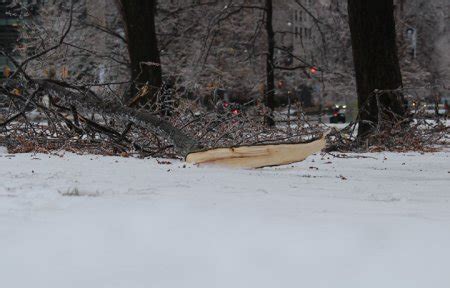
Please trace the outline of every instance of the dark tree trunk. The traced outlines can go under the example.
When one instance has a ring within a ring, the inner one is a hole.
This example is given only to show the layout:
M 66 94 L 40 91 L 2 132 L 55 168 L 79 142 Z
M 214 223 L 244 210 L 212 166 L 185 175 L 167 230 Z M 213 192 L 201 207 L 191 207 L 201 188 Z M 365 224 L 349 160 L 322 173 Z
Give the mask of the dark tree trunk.
M 152 99 L 156 91 L 162 86 L 162 73 L 160 63 L 160 58 L 157 40 L 155 24 L 156 0 L 117 0 L 122 16 L 124 22 L 128 47 L 129 56 L 131 64 L 131 76 L 134 82 L 138 87 L 147 83 L 151 89 L 150 93 L 145 94 L 148 96 L 141 98 L 141 103 Z M 127 97 L 132 97 L 134 93 L 130 93 Z
M 266 92 L 266 105 L 270 110 L 270 114 L 266 117 L 265 121 L 267 125 L 272 126 L 275 124 L 273 117 L 273 113 L 275 106 L 275 90 L 274 67 L 274 61 L 275 39 L 275 35 L 273 27 L 273 5 L 272 0 L 266 0 L 265 8 L 266 10 L 266 30 L 268 42 L 268 48 L 266 62 Z
M 397 52 L 393 0 L 348 0 L 348 5 L 349 19 L 351 34 L 358 95 L 358 106 L 360 114 L 359 125 L 359 137 L 364 138 L 372 133 L 374 125 L 378 124 L 379 108 L 383 111 L 389 111 L 391 117 L 404 115 L 405 111 L 403 97 L 400 93 L 379 93 L 380 108 L 377 104 L 377 99 L 374 92 L 377 90 L 388 90 L 397 89 L 402 87 L 402 79 Z

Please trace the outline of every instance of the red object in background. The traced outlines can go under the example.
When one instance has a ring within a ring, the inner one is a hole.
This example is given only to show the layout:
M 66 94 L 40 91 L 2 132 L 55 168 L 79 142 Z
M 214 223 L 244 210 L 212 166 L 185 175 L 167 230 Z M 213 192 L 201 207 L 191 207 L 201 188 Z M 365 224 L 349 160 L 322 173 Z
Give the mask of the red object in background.
M 239 110 L 235 109 L 233 110 L 232 111 L 233 116 L 234 115 L 238 115 L 239 114 Z
M 223 105 L 226 109 L 229 105 L 229 103 L 228 102 L 224 102 Z
M 311 66 L 310 71 L 312 74 L 316 74 L 318 70 L 317 69 L 316 67 L 312 67 Z

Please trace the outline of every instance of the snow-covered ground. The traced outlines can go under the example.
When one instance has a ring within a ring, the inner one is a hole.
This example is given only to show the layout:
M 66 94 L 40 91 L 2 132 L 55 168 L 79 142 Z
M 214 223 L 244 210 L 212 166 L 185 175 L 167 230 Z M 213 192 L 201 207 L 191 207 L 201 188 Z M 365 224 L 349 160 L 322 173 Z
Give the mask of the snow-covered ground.
M 416 153 L 396 154 L 366 154 L 367 158 L 342 159 L 318 155 L 296 165 L 251 171 L 186 166 L 182 163 L 160 164 L 154 159 L 144 160 L 67 154 L 63 157 L 31 154 L 8 156 L 0 150 L 0 288 L 64 288 L 68 287 L 99 288 L 130 288 L 273 287 L 411 288 L 450 287 L 450 152 L 420 155 Z

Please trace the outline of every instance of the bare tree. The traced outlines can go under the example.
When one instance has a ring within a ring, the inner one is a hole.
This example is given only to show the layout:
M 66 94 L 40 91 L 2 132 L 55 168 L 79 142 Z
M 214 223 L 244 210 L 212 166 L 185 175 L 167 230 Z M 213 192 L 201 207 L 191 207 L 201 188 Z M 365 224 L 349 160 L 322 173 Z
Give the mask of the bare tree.
M 381 0 L 377 1 L 363 0 L 348 0 L 349 21 L 351 33 L 353 51 L 353 55 L 356 77 L 358 97 L 358 106 L 360 114 L 359 125 L 359 137 L 363 138 L 372 132 L 374 123 L 378 123 L 382 119 L 379 119 L 381 110 L 386 111 L 389 117 L 403 116 L 405 112 L 402 93 L 387 92 L 385 90 L 395 90 L 402 87 L 402 79 L 397 52 L 393 0 Z M 386 92 L 376 93 L 382 90 Z
M 154 101 L 155 92 L 162 86 L 162 74 L 160 62 L 160 57 L 157 40 L 155 25 L 156 0 L 139 0 L 135 1 L 117 0 L 118 5 L 121 12 L 124 23 L 131 68 L 131 76 L 136 85 L 139 86 L 146 84 L 151 88 L 149 93 L 147 93 L 141 97 L 141 104 L 150 100 Z M 128 97 L 134 94 L 129 93 Z
M 266 124 L 270 126 L 276 125 L 275 124 L 272 113 L 275 108 L 275 79 L 274 62 L 275 40 L 275 35 L 273 27 L 273 4 L 272 0 L 266 0 L 265 4 L 266 16 L 266 21 L 265 21 L 267 37 L 268 49 L 266 59 L 266 105 L 271 111 L 268 117 L 266 117 Z

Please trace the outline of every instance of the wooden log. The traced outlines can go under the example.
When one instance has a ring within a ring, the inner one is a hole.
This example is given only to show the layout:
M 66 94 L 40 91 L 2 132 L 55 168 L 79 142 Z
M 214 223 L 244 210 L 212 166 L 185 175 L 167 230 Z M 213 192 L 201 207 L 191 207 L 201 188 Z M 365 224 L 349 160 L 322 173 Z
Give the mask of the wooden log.
M 322 151 L 326 146 L 326 140 L 324 135 L 321 139 L 309 143 L 293 144 L 264 145 L 256 146 L 246 146 L 231 148 L 221 148 L 200 152 L 190 153 L 186 158 L 187 163 L 202 165 L 213 165 L 234 168 L 252 169 L 273 166 L 285 165 L 297 162 L 301 162 L 311 155 Z

